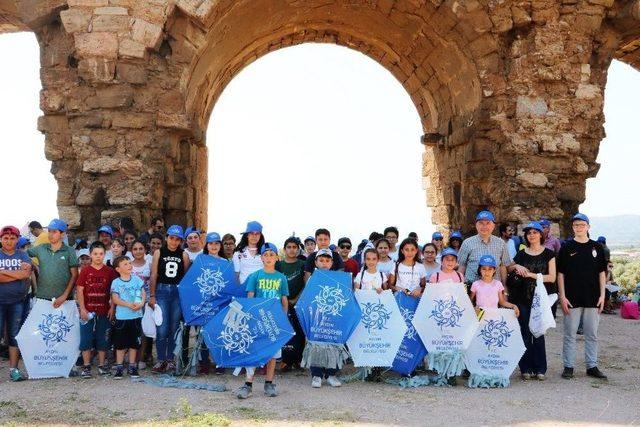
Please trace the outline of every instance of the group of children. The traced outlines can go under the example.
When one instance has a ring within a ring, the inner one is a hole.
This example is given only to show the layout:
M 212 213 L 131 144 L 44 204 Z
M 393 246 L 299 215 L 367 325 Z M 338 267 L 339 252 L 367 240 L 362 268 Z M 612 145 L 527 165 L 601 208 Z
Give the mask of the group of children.
M 141 321 L 146 304 L 152 310 L 157 303 L 163 310 L 163 324 L 158 327 L 156 339 L 157 361 L 152 370 L 157 374 L 174 371 L 175 334 L 182 319 L 178 291 L 178 285 L 196 256 L 223 257 L 222 241 L 218 233 L 208 233 L 204 238 L 204 247 L 199 251 L 200 232 L 192 227 L 184 233 L 180 226 L 174 225 L 167 229 L 166 240 L 144 244 L 132 232 L 114 239 L 112 230 L 103 227 L 99 229 L 100 240 L 91 244 L 87 251 L 80 251 L 80 274 L 76 283 L 76 297 L 81 319 L 82 378 L 92 378 L 91 362 L 94 350 L 97 354 L 99 375 L 109 375 L 111 370 L 107 362 L 107 353 L 112 347 L 116 353 L 115 380 L 125 375 L 124 360 L 128 351 L 128 375 L 132 378 L 139 377 L 139 364 L 149 360 L 139 352 L 150 353 L 151 341 L 142 334 Z M 351 241 L 343 237 L 334 251 L 330 246 L 330 232 L 325 229 L 316 230 L 315 237 L 306 238 L 304 247 L 297 238 L 287 238 L 282 251 L 265 240 L 260 222 L 250 221 L 230 260 L 241 284 L 245 285 L 249 297 L 280 299 L 296 334 L 283 355 L 280 351 L 265 367 L 266 379 L 264 389 L 266 396 L 277 396 L 274 378 L 277 358 L 282 358 L 282 371 L 300 367 L 305 340 L 293 307 L 314 269 L 345 270 L 353 275 L 353 289 L 381 291 L 388 289 L 418 298 L 422 296 L 427 283 L 463 282 L 463 276 L 457 272 L 457 251 L 451 247 L 445 248 L 430 244 L 420 247 L 415 239 L 408 237 L 396 246 L 398 234 L 395 229 L 367 245 L 362 252 L 350 258 Z M 481 258 L 478 274 L 481 278 L 470 286 L 470 296 L 478 308 L 510 307 L 517 311 L 517 307 L 506 301 L 502 284 L 493 278 L 497 267 L 495 259 L 489 255 Z M 341 386 L 336 369 L 311 366 L 312 387 L 320 387 L 324 378 L 333 387 Z M 248 367 L 245 384 L 236 392 L 239 399 L 251 396 L 255 369 Z M 209 365 L 208 351 L 202 352 L 203 364 Z M 440 261 L 433 269 L 435 255 Z M 105 234 L 111 234 L 111 239 L 104 241 Z

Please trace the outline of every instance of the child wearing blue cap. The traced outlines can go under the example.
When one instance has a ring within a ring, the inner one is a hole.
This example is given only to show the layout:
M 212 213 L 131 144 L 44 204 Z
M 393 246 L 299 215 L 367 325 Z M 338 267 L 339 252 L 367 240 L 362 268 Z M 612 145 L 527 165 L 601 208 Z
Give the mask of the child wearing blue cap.
M 457 252 L 451 248 L 445 248 L 442 253 L 442 261 L 440 271 L 433 272 L 430 276 L 429 282 L 432 284 L 439 283 L 463 283 L 464 279 L 463 275 L 455 270 L 457 266 Z
M 262 232 L 263 227 L 258 221 L 249 221 L 237 246 L 233 255 L 232 260 L 239 283 L 244 284 L 250 274 L 262 268 L 263 266 L 259 251 L 266 241 Z
M 163 323 L 157 327 L 156 346 L 158 361 L 152 369 L 154 373 L 172 373 L 175 369 L 175 363 L 173 357 L 175 345 L 175 335 L 182 317 L 178 289 L 178 285 L 186 272 L 190 265 L 190 259 L 182 248 L 183 238 L 183 228 L 178 225 L 172 225 L 167 230 L 167 236 L 166 243 L 153 254 L 151 273 L 149 284 L 150 292 L 149 304 L 154 310 L 156 303 L 160 305 L 163 315 Z
M 246 283 L 247 298 L 280 298 L 283 309 L 287 314 L 288 308 L 288 297 L 289 293 L 287 277 L 280 272 L 276 271 L 275 267 L 278 260 L 278 251 L 276 246 L 271 243 L 264 243 L 260 249 L 261 259 L 263 263 L 263 268 L 252 273 L 247 277 Z M 277 396 L 276 386 L 273 382 L 275 374 L 276 359 L 281 357 L 281 351 L 280 351 L 266 364 L 266 373 L 264 389 L 264 393 L 269 397 L 273 397 Z M 254 372 L 255 368 L 246 368 L 246 383 L 237 390 L 236 395 L 239 399 L 245 399 L 251 396 Z
M 479 259 L 478 274 L 481 278 L 472 283 L 471 290 L 471 299 L 475 304 L 477 309 L 494 308 L 502 307 L 514 309 L 516 316 L 519 316 L 519 308 L 514 304 L 507 302 L 504 293 L 504 287 L 500 281 L 493 279 L 497 268 L 497 263 L 495 259 L 492 255 L 484 255 Z

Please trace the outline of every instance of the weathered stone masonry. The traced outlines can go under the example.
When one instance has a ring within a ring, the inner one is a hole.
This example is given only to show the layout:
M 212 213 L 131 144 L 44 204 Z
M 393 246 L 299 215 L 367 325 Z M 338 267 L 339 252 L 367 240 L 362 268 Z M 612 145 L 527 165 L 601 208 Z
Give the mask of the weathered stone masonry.
M 405 87 L 420 114 L 424 132 L 423 174 L 426 179 L 428 204 L 433 207 L 433 221 L 444 228 L 468 226 L 477 210 L 489 206 L 504 220 L 523 221 L 545 214 L 564 224 L 585 198 L 585 180 L 598 172 L 596 157 L 603 134 L 603 94 L 609 64 L 614 57 L 640 68 L 640 1 L 588 0 L 233 0 L 92 0 L 0 1 L 0 32 L 33 30 L 41 46 L 42 112 L 38 127 L 45 135 L 45 152 L 59 186 L 58 203 L 60 214 L 78 234 L 93 232 L 101 221 L 125 214 L 144 225 L 155 214 L 163 213 L 170 221 L 206 226 L 207 192 L 207 155 L 205 132 L 213 106 L 228 82 L 246 65 L 273 50 L 306 42 L 325 42 L 343 45 L 367 54 L 388 69 Z

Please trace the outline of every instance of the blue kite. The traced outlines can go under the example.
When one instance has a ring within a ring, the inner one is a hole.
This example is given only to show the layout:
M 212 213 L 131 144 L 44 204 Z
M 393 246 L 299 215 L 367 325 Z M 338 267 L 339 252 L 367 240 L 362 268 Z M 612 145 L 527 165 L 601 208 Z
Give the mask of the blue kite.
M 234 297 L 238 298 L 246 296 L 245 288 L 238 283 L 232 263 L 224 259 L 202 254 L 195 258 L 195 260 L 181 281 L 178 288 L 182 312 L 187 325 L 204 326 L 223 308 L 229 304 Z
M 301 327 L 307 337 L 307 341 L 303 355 L 302 365 L 306 367 L 314 366 L 333 369 L 341 367 L 348 357 L 348 353 L 344 345 L 356 328 L 360 321 L 361 311 L 352 291 L 352 281 L 351 274 L 343 272 L 316 269 L 307 283 L 295 307 Z
M 203 327 L 204 340 L 212 355 L 218 367 L 253 367 L 265 365 L 290 339 L 295 333 L 282 306 L 281 300 L 277 298 L 236 298 Z
M 410 376 L 428 353 L 422 341 L 418 335 L 414 327 L 412 322 L 415 312 L 420 300 L 417 298 L 407 295 L 401 291 L 396 294 L 396 299 L 401 313 L 407 326 L 408 327 L 392 365 L 392 370 L 402 375 Z

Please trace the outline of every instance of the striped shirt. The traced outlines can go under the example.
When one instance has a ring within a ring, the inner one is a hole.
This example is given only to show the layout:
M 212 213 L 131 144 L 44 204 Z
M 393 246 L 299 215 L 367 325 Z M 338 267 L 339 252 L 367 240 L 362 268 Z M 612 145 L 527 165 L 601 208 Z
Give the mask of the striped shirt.
M 492 255 L 496 260 L 498 266 L 502 265 L 507 266 L 513 262 L 509 254 L 507 246 L 503 240 L 497 236 L 491 235 L 488 243 L 484 242 L 478 234 L 464 240 L 461 246 L 458 256 L 458 263 L 465 268 L 465 281 L 470 282 L 474 282 L 481 277 L 477 274 L 479 259 L 484 255 Z M 495 280 L 501 280 L 500 273 L 500 268 L 496 269 Z

